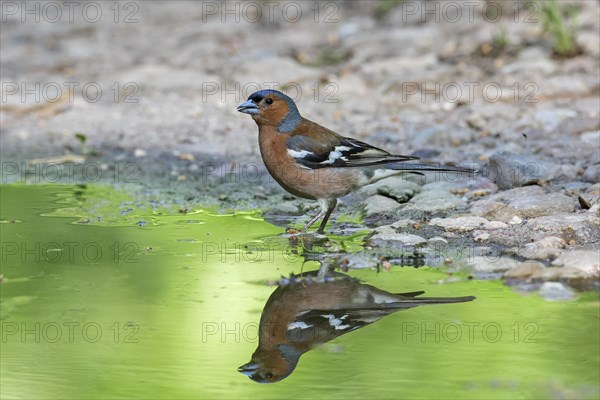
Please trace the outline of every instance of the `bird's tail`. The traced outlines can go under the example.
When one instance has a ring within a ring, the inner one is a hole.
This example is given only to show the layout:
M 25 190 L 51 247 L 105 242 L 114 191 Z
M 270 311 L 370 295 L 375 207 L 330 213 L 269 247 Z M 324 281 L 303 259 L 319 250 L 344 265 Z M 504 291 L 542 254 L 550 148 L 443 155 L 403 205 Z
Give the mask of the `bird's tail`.
M 469 168 L 452 166 L 431 164 L 415 163 L 392 162 L 384 165 L 387 168 L 393 170 L 406 171 L 407 173 L 411 173 L 422 174 L 422 172 L 446 172 L 461 173 L 466 174 L 473 175 L 477 174 L 477 170 Z
M 467 302 L 475 300 L 477 298 L 474 296 L 450 297 L 414 297 L 425 292 L 414 292 L 410 293 L 400 293 L 396 296 L 407 297 L 405 298 L 396 299 L 394 303 L 401 304 L 425 305 L 428 304 L 445 304 Z

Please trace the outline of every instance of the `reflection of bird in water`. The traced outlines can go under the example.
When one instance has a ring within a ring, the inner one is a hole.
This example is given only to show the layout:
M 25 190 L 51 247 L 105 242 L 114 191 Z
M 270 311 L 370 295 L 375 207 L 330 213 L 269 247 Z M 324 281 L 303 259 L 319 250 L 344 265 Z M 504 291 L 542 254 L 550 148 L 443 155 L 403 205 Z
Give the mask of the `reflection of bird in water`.
M 261 383 L 271 383 L 284 379 L 293 372 L 301 355 L 318 344 L 327 342 L 344 334 L 368 325 L 394 312 L 423 305 L 467 302 L 476 298 L 472 296 L 447 298 L 439 297 L 418 297 L 423 291 L 396 294 L 390 293 L 360 282 L 343 274 L 335 273 L 324 278 L 316 278 L 316 270 L 312 272 L 282 280 L 277 288 L 269 298 L 262 312 L 259 329 L 259 344 L 250 362 L 240 367 L 238 371 Z

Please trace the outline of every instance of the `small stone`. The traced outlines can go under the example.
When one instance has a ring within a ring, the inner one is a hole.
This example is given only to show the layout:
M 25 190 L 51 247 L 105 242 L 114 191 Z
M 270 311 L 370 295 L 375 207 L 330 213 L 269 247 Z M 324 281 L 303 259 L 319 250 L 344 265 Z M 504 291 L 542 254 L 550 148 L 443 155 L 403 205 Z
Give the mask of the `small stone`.
M 574 199 L 560 193 L 551 193 L 539 196 L 525 196 L 514 199 L 509 202 L 509 206 L 513 208 L 518 216 L 525 218 L 532 218 L 547 215 L 551 215 L 559 213 L 567 213 L 575 211 L 575 203 Z
M 555 236 L 560 237 L 566 242 L 573 241 L 577 244 L 591 244 L 600 241 L 600 221 L 595 213 L 591 213 L 587 212 L 576 214 L 563 214 L 544 216 L 528 220 L 528 226 L 530 230 L 544 233 L 544 236 Z
M 509 224 L 514 225 L 520 225 L 523 221 L 523 219 L 517 216 L 513 216 L 509 222 Z
M 404 247 L 409 246 L 413 247 L 423 245 L 427 243 L 426 239 L 420 236 L 411 234 L 406 234 L 386 232 L 384 233 L 377 233 L 373 236 L 367 240 L 367 245 L 375 247 L 386 248 L 397 248 L 401 249 Z
M 514 211 L 507 205 L 499 201 L 485 200 L 474 201 L 471 206 L 470 212 L 475 215 L 489 219 L 497 220 L 503 222 L 509 222 L 514 215 Z
M 543 238 L 533 243 L 531 243 L 541 248 L 563 248 L 566 246 L 566 242 L 561 238 L 553 236 L 550 236 Z
M 541 180 L 551 181 L 559 169 L 558 163 L 547 160 L 542 160 L 532 155 L 523 155 L 510 152 L 501 152 L 492 155 L 490 158 L 490 178 L 497 184 L 500 189 L 509 189 L 535 183 Z
M 500 221 L 490 221 L 484 225 L 483 228 L 483 229 L 490 230 L 494 230 L 507 228 L 509 226 L 505 223 Z
M 432 213 L 445 212 L 466 204 L 465 201 L 458 197 L 453 195 L 446 190 L 440 189 L 432 189 L 415 195 L 410 201 L 397 210 L 398 215 L 410 215 L 417 219 L 422 219 L 417 216 L 419 215 L 423 216 L 426 213 Z
M 388 213 L 398 208 L 399 204 L 394 200 L 387 197 L 382 196 L 378 195 L 370 196 L 363 204 L 365 216 L 368 217 L 379 214 L 383 214 Z
M 444 228 L 448 232 L 468 232 L 480 227 L 484 225 L 489 222 L 487 219 L 481 217 L 473 216 L 464 216 L 466 217 L 448 218 L 434 218 L 430 221 L 430 225 L 439 226 Z
M 478 230 L 473 233 L 473 239 L 477 242 L 481 242 L 489 240 L 491 236 L 488 232 L 480 230 Z
M 576 297 L 574 291 L 563 284 L 559 282 L 544 282 L 540 289 L 539 293 L 541 297 L 548 301 L 566 301 L 571 300 Z
M 537 274 L 545 269 L 545 265 L 538 261 L 530 261 L 525 262 L 521 263 L 517 268 L 507 271 L 504 276 L 506 279 L 523 280 L 527 280 L 536 274 Z
M 599 181 L 600 179 L 600 164 L 594 164 L 587 167 L 583 175 L 583 179 L 586 181 L 595 183 Z
M 302 215 L 303 213 L 297 205 L 291 202 L 280 202 L 276 204 L 266 212 L 266 215 L 291 215 L 293 216 Z
M 509 257 L 491 257 L 475 256 L 469 264 L 472 265 L 474 273 L 485 273 L 502 272 L 510 270 L 518 267 L 519 263 L 513 259 Z
M 441 243 L 442 244 L 447 244 L 448 242 L 445 238 L 438 236 L 428 239 L 430 240 L 427 241 L 431 244 Z
M 401 219 L 391 224 L 391 227 L 395 229 L 405 229 L 417 223 L 417 221 L 410 219 Z
M 376 195 L 382 195 L 389 198 L 392 198 L 401 203 L 409 201 L 415 194 L 419 192 L 421 188 L 420 185 L 412 181 L 408 181 L 405 176 L 393 176 L 382 180 L 381 180 L 373 184 L 363 187 L 360 191 L 362 193 L 369 196 Z

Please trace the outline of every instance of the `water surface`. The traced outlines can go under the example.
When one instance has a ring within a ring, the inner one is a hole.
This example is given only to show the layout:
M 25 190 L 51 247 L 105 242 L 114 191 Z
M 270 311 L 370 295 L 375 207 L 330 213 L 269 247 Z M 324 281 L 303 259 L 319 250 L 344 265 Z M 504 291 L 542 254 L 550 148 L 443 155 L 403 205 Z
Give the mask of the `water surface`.
M 535 295 L 518 295 L 498 281 L 448 280 L 445 272 L 431 268 L 393 268 L 389 271 L 355 270 L 348 274 L 389 292 L 426 291 L 428 296 L 478 296 L 470 303 L 421 307 L 395 313 L 372 325 L 343 336 L 303 355 L 294 374 L 279 383 L 260 386 L 235 370 L 249 359 L 257 345 L 257 330 L 262 308 L 275 287 L 264 284 L 292 274 L 317 269 L 319 265 L 294 254 L 286 238 L 278 237 L 282 230 L 263 221 L 256 212 L 221 215 L 202 209 L 182 211 L 153 201 L 135 202 L 127 194 L 102 187 L 1 185 L 0 239 L 2 248 L 0 321 L 2 325 L 0 394 L 2 398 L 279 398 L 453 398 L 597 398 L 599 394 L 599 322 L 597 294 L 585 294 L 571 302 L 547 302 Z M 355 247 L 361 236 L 347 239 Z

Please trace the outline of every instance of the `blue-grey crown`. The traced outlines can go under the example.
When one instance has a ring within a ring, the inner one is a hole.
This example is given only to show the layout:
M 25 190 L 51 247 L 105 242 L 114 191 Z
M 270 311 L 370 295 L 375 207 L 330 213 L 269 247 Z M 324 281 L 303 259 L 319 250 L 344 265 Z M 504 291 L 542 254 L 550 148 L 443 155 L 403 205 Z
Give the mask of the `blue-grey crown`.
M 256 103 L 260 102 L 263 98 L 270 94 L 272 94 L 281 99 L 285 100 L 288 106 L 288 113 L 279 126 L 278 129 L 279 132 L 289 132 L 296 128 L 296 127 L 301 121 L 301 117 L 297 107 L 293 100 L 285 94 L 279 91 L 271 89 L 267 89 L 258 91 L 250 95 L 248 99 Z

